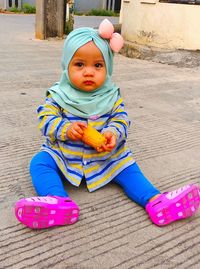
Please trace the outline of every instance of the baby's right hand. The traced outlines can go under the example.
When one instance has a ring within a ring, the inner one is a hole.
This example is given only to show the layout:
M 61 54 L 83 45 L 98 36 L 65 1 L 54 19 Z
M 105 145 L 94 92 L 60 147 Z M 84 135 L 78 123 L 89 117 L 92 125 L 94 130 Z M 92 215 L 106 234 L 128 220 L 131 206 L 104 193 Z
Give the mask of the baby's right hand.
M 81 122 L 77 122 L 73 123 L 68 127 L 67 132 L 67 136 L 70 140 L 77 141 L 82 139 L 83 133 L 83 129 L 87 127 L 87 125 L 85 123 Z

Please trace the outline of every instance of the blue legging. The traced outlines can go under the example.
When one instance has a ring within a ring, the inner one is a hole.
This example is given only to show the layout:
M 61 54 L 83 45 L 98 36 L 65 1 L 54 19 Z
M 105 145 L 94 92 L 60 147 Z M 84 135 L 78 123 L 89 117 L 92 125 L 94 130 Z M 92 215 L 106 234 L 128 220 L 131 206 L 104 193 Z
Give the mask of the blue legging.
M 34 188 L 39 196 L 44 196 L 51 195 L 56 196 L 67 197 L 68 195 L 64 188 L 62 180 L 65 179 L 63 175 L 56 163 L 49 153 L 43 151 L 36 154 L 31 161 L 30 166 L 30 171 Z M 143 174 L 140 169 L 135 162 L 134 164 L 125 169 L 120 173 L 111 181 L 116 183 L 121 186 L 129 198 L 135 202 L 143 207 L 148 203 L 149 199 L 155 195 L 160 193 L 149 181 Z

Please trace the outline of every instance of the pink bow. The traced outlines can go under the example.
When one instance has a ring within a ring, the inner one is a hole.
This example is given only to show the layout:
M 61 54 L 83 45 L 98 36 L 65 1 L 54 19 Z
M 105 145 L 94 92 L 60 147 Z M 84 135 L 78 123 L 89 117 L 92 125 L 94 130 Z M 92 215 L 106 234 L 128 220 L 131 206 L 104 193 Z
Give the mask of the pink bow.
M 119 50 L 123 47 L 124 41 L 123 37 L 118 33 L 114 32 L 114 28 L 112 24 L 108 19 L 104 19 L 99 26 L 99 27 L 98 31 L 100 36 L 105 39 L 110 39 L 110 45 L 111 49 L 115 52 L 119 52 Z

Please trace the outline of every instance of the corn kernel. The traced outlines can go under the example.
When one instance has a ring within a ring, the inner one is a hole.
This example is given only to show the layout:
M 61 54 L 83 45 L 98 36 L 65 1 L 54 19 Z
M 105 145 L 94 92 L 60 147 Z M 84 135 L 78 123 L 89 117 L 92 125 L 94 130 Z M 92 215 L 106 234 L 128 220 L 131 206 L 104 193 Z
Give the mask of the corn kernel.
M 87 128 L 84 128 L 84 132 L 82 137 L 82 141 L 88 145 L 89 145 L 96 149 L 101 148 L 101 147 L 105 142 L 106 144 L 106 139 L 103 135 L 90 125 L 88 125 Z

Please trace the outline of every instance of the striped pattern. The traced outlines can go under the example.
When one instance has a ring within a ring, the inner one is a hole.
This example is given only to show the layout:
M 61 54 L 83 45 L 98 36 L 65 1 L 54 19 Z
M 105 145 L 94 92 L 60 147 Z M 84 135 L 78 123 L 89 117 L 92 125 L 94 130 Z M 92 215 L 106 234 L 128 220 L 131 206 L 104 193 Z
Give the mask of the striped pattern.
M 87 119 L 78 117 L 71 114 L 67 111 L 61 108 L 49 95 L 46 99 L 45 104 L 38 107 L 37 113 L 38 111 L 39 128 L 46 138 L 46 142 L 42 146 L 42 150 L 46 151 L 53 157 L 61 171 L 69 182 L 75 186 L 79 186 L 83 177 L 86 179 L 87 186 L 89 191 L 93 191 L 103 186 L 112 180 L 119 173 L 134 162 L 131 151 L 126 148 L 125 144 L 127 136 L 127 130 L 130 124 L 127 114 L 124 109 L 124 104 L 121 97 L 118 98 L 111 112 L 101 116 L 97 119 Z M 106 152 L 98 153 L 96 150 L 80 141 L 78 142 L 69 140 L 66 135 L 66 131 L 70 124 L 77 121 L 86 122 L 102 133 L 109 130 L 115 133 L 118 139 L 117 147 L 111 152 Z

